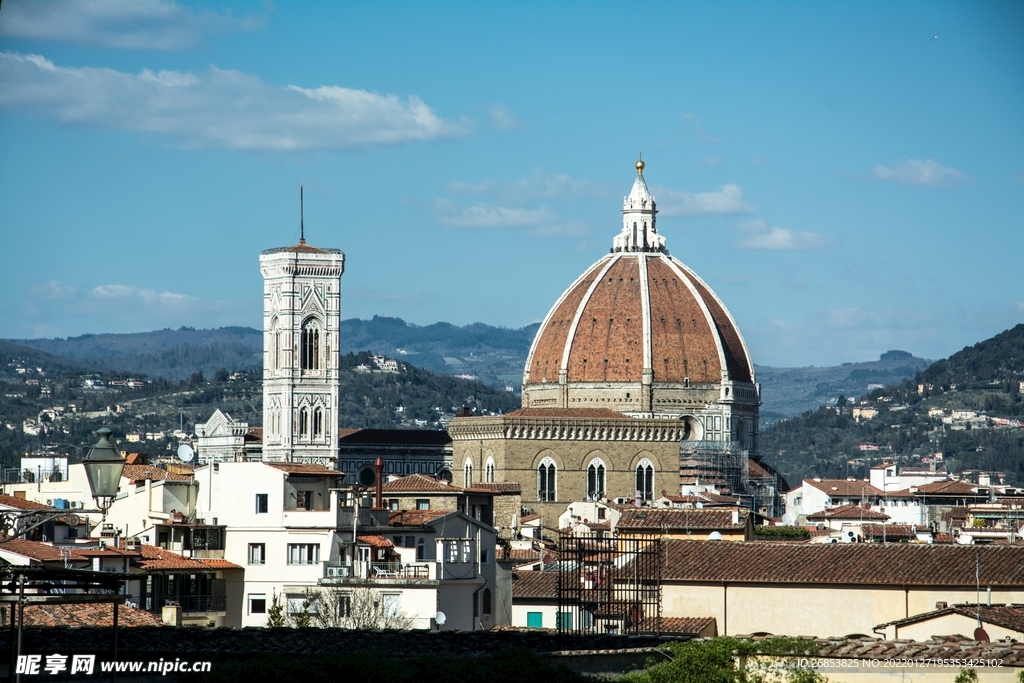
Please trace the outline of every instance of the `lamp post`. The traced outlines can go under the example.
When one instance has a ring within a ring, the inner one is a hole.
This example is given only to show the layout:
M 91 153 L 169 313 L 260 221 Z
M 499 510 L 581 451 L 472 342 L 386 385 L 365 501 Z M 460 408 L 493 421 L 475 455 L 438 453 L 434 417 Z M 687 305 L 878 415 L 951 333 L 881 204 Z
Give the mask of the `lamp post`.
M 125 459 L 110 440 L 113 431 L 104 427 L 95 432 L 100 438 L 90 450 L 83 462 L 84 468 L 93 497 L 99 507 L 105 515 L 113 499 L 116 495 L 125 463 Z

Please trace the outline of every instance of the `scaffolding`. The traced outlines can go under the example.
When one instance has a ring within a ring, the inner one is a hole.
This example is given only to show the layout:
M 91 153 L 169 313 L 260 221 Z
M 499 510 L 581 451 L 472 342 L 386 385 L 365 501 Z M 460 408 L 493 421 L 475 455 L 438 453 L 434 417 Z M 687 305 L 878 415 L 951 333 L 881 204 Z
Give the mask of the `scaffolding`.
M 687 440 L 680 443 L 680 482 L 684 485 L 703 485 L 712 486 L 719 493 L 725 495 L 739 495 L 744 493 L 744 483 L 747 478 L 748 455 L 746 450 L 742 449 L 740 441 Z
M 663 551 L 661 539 L 656 536 L 642 536 L 626 538 L 611 538 L 598 535 L 571 536 L 563 535 L 559 540 L 558 609 L 556 621 L 559 634 L 570 638 L 604 634 L 657 634 L 662 631 L 661 608 L 661 586 Z

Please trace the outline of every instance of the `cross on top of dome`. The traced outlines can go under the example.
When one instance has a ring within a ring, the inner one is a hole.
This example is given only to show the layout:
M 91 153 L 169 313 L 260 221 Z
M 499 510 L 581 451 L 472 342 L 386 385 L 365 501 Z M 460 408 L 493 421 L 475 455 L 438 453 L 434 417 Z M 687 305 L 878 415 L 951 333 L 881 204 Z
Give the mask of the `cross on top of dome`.
M 637 175 L 630 193 L 624 200 L 622 213 L 624 217 L 622 232 L 614 238 L 612 252 L 666 252 L 664 237 L 658 234 L 655 225 L 657 212 L 655 199 L 651 194 L 646 184 L 643 173 L 646 166 L 641 153 L 636 163 Z

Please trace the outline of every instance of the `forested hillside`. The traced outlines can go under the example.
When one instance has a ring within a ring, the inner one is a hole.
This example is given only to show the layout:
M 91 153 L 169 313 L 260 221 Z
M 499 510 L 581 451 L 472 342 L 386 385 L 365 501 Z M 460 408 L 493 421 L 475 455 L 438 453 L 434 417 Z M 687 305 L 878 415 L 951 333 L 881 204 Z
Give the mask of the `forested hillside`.
M 11 467 L 26 452 L 46 451 L 80 457 L 95 439 L 90 432 L 104 425 L 113 429 L 123 448 L 129 448 L 125 437 L 130 433 L 140 436 L 130 449 L 153 453 L 168 452 L 176 445 L 173 432 L 183 425 L 185 433 L 191 433 L 196 422 L 205 422 L 217 407 L 254 426 L 262 423 L 262 383 L 260 373 L 230 372 L 224 367 L 210 376 L 197 371 L 178 383 L 126 373 L 104 372 L 31 349 L 3 343 L 0 354 L 0 466 Z M 463 405 L 479 413 L 504 413 L 519 407 L 518 396 L 479 382 L 438 375 L 400 361 L 398 372 L 381 372 L 368 353 L 342 355 L 339 418 L 339 427 L 402 428 L 439 428 Z
M 1005 472 L 1011 481 L 1024 485 L 1024 429 L 1019 426 L 1024 420 L 1021 385 L 1024 380 L 1024 323 L 938 362 L 896 386 L 875 390 L 854 401 L 840 396 L 836 406 L 822 407 L 793 419 L 779 422 L 762 433 L 761 451 L 766 461 L 781 471 L 792 484 L 807 476 L 835 477 L 864 476 L 870 464 L 899 458 L 906 462 L 943 464 L 949 471 L 980 470 Z

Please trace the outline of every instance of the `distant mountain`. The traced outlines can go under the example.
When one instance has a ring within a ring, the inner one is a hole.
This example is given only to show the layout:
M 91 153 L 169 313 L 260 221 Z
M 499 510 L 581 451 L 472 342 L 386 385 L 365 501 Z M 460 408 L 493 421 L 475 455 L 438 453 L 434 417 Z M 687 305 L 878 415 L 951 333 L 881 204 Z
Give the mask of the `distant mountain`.
M 424 326 L 415 325 L 398 318 L 375 316 L 370 320 L 350 319 L 342 322 L 342 352 L 368 351 L 407 361 L 420 368 L 450 375 L 474 375 L 487 384 L 503 388 L 508 384 L 518 391 L 526 356 L 537 329 L 537 324 L 517 329 L 495 327 L 480 323 L 458 326 L 442 322 Z M 112 371 L 134 372 L 173 381 L 185 379 L 197 371 L 212 377 L 218 369 L 250 371 L 262 366 L 262 332 L 253 328 L 237 327 L 203 330 L 184 327 L 177 330 L 166 329 L 143 333 L 85 335 L 63 339 L 11 340 L 16 344 L 65 358 L 84 362 Z
M 441 322 L 419 327 L 399 318 L 375 316 L 371 320 L 351 319 L 342 321 L 342 352 L 370 351 L 405 361 L 425 370 L 454 376 L 475 377 L 482 383 L 502 389 L 509 387 L 519 393 L 525 360 L 539 324 L 512 329 L 478 323 L 462 326 Z M 231 371 L 257 371 L 262 365 L 262 331 L 244 327 L 199 330 L 184 328 L 132 334 L 103 334 L 57 339 L 14 340 L 14 343 L 110 371 L 131 372 L 178 382 L 198 371 L 211 378 L 221 367 Z M 889 351 L 877 361 L 845 364 L 837 367 L 757 368 L 764 402 L 762 413 L 766 424 L 822 405 L 842 394 L 854 397 L 866 392 L 869 384 L 896 384 L 929 366 L 929 362 L 902 351 Z
M 142 374 L 152 378 L 163 378 L 170 381 L 181 381 L 197 371 L 212 377 L 220 368 L 247 371 L 262 367 L 262 332 L 248 327 L 229 327 L 203 330 L 184 327 L 177 330 L 166 329 L 143 333 L 82 335 L 77 337 L 46 339 L 12 340 L 15 344 L 40 350 L 53 355 L 85 363 L 104 370 Z
M 458 375 L 476 375 L 482 381 L 497 386 L 509 385 L 519 392 L 526 357 L 540 324 L 533 324 L 517 329 L 494 327 L 479 322 L 461 327 L 442 322 L 424 326 L 417 326 L 397 318 L 374 316 L 372 320 L 350 319 L 342 322 L 343 351 L 369 350 L 405 360 L 419 367 L 436 372 Z
M 1011 483 L 1024 484 L 1024 428 L 1017 426 L 1024 422 L 1024 402 L 1020 388 L 1024 379 L 1024 323 L 937 362 L 898 385 L 872 390 L 848 405 L 821 407 L 763 429 L 759 448 L 766 461 L 795 485 L 803 477 L 864 477 L 871 462 L 898 459 L 908 463 L 937 462 L 952 472 L 967 470 L 997 471 L 1005 473 Z
M 762 385 L 762 414 L 768 423 L 782 417 L 791 417 L 829 403 L 834 404 L 839 396 L 856 397 L 868 392 L 870 384 L 896 385 L 928 367 L 932 361 L 916 357 L 909 352 L 892 350 L 882 354 L 879 360 L 844 364 L 832 367 L 814 367 L 780 368 L 756 365 L 756 378 Z

